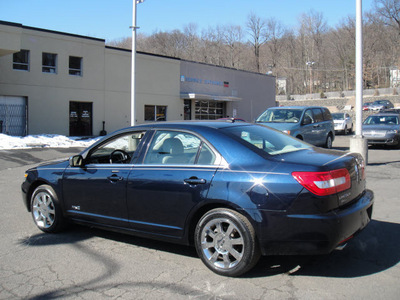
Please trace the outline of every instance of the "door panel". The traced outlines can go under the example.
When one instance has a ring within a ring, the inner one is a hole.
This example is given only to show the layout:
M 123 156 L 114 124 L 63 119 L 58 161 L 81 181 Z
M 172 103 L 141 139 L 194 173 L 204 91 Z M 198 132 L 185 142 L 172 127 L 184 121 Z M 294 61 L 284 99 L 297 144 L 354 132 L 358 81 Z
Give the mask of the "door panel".
M 133 228 L 137 230 L 176 237 L 182 237 L 187 216 L 193 207 L 206 198 L 211 182 L 216 170 L 216 166 L 204 167 L 172 167 L 149 166 L 135 166 L 129 176 L 127 192 L 127 203 L 130 221 Z
M 165 235 L 178 238 L 182 237 L 188 214 L 196 204 L 206 199 L 211 182 L 218 166 L 214 165 L 217 155 L 208 144 L 193 133 L 169 130 L 159 130 L 154 133 L 146 154 L 143 160 L 144 164 L 135 166 L 129 175 L 127 191 L 127 204 L 131 225 L 134 229 L 154 234 Z
M 96 165 L 88 165 L 84 168 L 72 167 L 67 168 L 64 174 L 63 185 L 63 196 L 65 208 L 68 214 L 77 218 L 109 225 L 128 227 L 128 216 L 126 208 L 126 185 L 128 176 L 132 166 L 126 165 Z

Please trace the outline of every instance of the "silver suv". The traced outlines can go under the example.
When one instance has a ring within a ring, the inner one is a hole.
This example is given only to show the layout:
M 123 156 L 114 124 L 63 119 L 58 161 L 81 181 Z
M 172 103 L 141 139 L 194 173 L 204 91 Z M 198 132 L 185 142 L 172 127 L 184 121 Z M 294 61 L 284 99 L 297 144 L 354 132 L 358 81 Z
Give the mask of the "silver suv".
M 273 107 L 268 109 L 257 118 L 256 123 L 260 123 L 284 132 L 309 143 L 318 146 L 323 146 L 327 148 L 332 148 L 332 144 L 335 137 L 334 124 L 330 111 L 326 107 L 312 106 L 291 106 L 287 107 Z

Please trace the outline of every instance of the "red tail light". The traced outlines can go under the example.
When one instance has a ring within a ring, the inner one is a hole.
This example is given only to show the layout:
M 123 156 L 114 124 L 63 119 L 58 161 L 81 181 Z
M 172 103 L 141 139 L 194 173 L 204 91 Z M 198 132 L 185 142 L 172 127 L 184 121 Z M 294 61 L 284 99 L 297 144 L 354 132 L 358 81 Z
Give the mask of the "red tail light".
M 319 196 L 325 196 L 341 192 L 351 187 L 350 174 L 346 168 L 336 170 L 324 172 L 293 172 L 292 175 L 301 185 L 311 192 Z

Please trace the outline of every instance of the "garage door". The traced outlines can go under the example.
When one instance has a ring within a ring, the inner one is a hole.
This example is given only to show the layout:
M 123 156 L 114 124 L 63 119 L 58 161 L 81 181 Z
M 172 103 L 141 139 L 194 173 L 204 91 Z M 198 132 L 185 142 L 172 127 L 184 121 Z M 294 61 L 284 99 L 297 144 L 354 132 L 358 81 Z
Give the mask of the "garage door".
M 27 133 L 27 112 L 26 99 L 25 97 L 5 96 L 0 96 L 0 132 L 8 135 L 17 136 L 25 136 Z

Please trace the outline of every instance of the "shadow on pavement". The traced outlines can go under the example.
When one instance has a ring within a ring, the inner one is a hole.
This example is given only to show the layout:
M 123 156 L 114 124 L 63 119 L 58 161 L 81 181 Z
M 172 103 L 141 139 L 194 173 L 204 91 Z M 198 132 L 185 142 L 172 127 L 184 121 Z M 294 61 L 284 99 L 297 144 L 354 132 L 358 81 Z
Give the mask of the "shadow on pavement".
M 287 273 L 294 276 L 308 276 L 350 278 L 369 275 L 383 271 L 396 265 L 400 260 L 400 224 L 372 220 L 365 230 L 349 242 L 348 246 L 343 251 L 335 251 L 328 255 L 316 256 L 272 256 L 262 257 L 254 269 L 243 276 L 248 278 L 271 276 Z M 76 226 L 71 227 L 68 231 L 58 234 L 37 234 L 20 241 L 20 243 L 29 246 L 36 247 L 60 244 L 73 244 L 91 238 L 95 236 L 139 247 L 144 247 L 190 257 L 197 257 L 195 249 L 191 247 L 126 235 L 102 230 Z
M 372 220 L 365 230 L 349 242 L 348 246 L 343 251 L 335 251 L 328 255 L 316 256 L 283 256 L 263 257 L 255 268 L 246 275 L 246 277 L 254 277 L 271 276 L 284 273 L 295 276 L 311 276 L 326 277 L 351 278 L 365 276 L 377 273 L 383 271 L 392 267 L 399 263 L 400 259 L 400 224 L 380 221 Z

